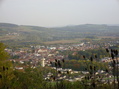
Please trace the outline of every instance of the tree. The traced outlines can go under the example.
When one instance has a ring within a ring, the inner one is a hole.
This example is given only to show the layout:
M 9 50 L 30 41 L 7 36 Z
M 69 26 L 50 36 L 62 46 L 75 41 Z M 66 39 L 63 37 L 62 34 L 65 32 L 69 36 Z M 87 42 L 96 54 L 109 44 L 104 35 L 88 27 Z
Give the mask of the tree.
M 8 53 L 5 51 L 6 46 L 2 43 L 0 43 L 0 89 L 5 89 L 9 87 L 10 87 L 11 83 L 10 85 L 11 82 L 10 82 L 14 76 L 12 72 L 13 72 L 12 65 L 12 63 L 8 60 L 7 60 L 9 57 Z
M 41 69 L 37 68 L 33 69 L 29 68 L 27 68 L 23 71 L 22 72 L 18 70 L 14 71 L 14 74 L 15 76 L 12 82 L 12 89 L 47 89 L 45 88 L 47 83 L 44 81 L 42 73 L 43 71 Z

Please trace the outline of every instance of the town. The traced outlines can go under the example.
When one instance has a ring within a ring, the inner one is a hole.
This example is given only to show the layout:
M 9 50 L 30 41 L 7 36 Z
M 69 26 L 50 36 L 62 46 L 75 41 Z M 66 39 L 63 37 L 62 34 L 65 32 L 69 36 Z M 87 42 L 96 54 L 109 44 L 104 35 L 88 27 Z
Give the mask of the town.
M 80 71 L 74 70 L 71 68 L 65 68 L 65 64 L 62 64 L 65 62 L 69 60 L 68 54 L 65 55 L 61 53 L 67 51 L 73 52 L 72 53 L 72 55 L 75 55 L 77 51 L 84 51 L 88 50 L 99 49 L 101 46 L 103 49 L 108 48 L 117 44 L 118 44 L 118 41 L 114 41 L 114 42 L 111 41 L 101 45 L 97 44 L 95 44 L 88 42 L 84 42 L 76 44 L 72 44 L 68 45 L 69 44 L 63 45 L 64 44 L 56 45 L 49 45 L 51 46 L 41 45 L 31 46 L 27 48 L 19 48 L 14 50 L 12 49 L 6 48 L 5 50 L 10 54 L 11 58 L 9 59 L 14 65 L 14 69 L 17 70 L 24 71 L 24 69 L 29 67 L 34 69 L 35 68 L 39 67 L 41 68 L 45 68 L 43 67 L 49 68 L 53 70 L 53 72 L 50 72 L 50 71 L 44 74 L 44 79 L 47 81 L 57 81 L 66 80 L 71 82 L 76 81 L 80 81 L 87 77 L 85 76 L 90 74 L 88 70 L 84 70 Z M 106 83 L 104 84 L 111 83 L 109 84 L 113 83 L 113 81 L 117 82 L 117 80 L 114 80 L 114 74 L 113 76 L 112 72 L 106 72 L 108 71 L 101 69 L 99 69 L 95 71 L 94 75 L 99 79 L 99 76 L 102 75 L 104 75 L 103 76 L 100 81 L 102 83 Z M 97 61 L 100 63 L 107 63 L 111 62 L 111 57 L 105 57 Z M 112 70 L 112 68 L 111 66 L 107 64 L 107 66 L 110 68 L 107 70 Z M 118 62 L 119 59 L 118 58 L 114 59 Z M 118 65 L 119 64 L 115 65 L 118 66 Z M 58 66 L 59 64 L 59 68 Z M 55 74 L 55 78 L 54 76 Z

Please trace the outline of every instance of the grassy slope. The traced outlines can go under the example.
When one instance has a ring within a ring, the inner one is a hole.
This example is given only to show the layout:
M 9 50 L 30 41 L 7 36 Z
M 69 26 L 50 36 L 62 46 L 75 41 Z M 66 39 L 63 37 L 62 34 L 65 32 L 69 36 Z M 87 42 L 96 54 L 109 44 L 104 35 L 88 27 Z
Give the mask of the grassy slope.
M 34 26 L 23 26 L 25 25 L 20 26 L 13 24 L 4 23 L 0 23 L 0 41 L 7 42 L 5 43 L 10 44 L 11 42 L 11 41 L 18 44 L 25 43 L 42 43 L 42 42 L 47 44 L 60 43 L 67 43 L 78 42 L 80 41 L 76 39 L 79 38 L 80 38 L 80 40 L 88 36 L 89 38 L 89 36 L 104 37 L 119 37 L 119 26 L 115 26 L 99 25 L 90 25 L 92 24 L 83 25 L 69 26 L 57 28 L 49 28 Z M 14 32 L 20 34 L 18 35 L 13 35 Z M 10 35 L 5 35 L 9 33 L 10 33 Z

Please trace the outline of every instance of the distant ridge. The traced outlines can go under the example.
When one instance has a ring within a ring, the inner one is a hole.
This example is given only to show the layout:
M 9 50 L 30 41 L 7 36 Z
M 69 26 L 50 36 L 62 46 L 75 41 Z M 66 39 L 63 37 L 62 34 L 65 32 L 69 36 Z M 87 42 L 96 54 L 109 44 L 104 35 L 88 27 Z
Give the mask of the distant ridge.
M 109 26 L 119 26 L 119 24 L 106 24 Z
M 119 26 L 119 24 L 87 24 L 73 25 L 62 26 L 56 27 L 45 27 L 41 26 L 27 25 L 19 25 L 11 23 L 0 23 L 0 28 L 1 26 L 4 27 L 2 26 L 7 27 L 16 27 L 21 26 L 32 27 L 36 27 L 49 28 L 58 28 L 69 27 L 82 26 Z
M 18 25 L 9 23 L 0 23 L 0 27 L 18 27 Z
M 53 41 L 66 40 L 71 40 L 79 38 L 83 39 L 87 37 L 92 37 L 93 35 L 93 37 L 97 36 L 99 37 L 106 36 L 119 37 L 119 26 L 110 25 L 102 24 L 85 24 L 69 26 L 58 27 L 54 27 L 50 28 L 37 26 L 25 25 L 20 25 L 8 23 L 0 23 L 0 41 L 1 41 L 5 43 L 14 45 L 17 44 L 15 45 L 26 44 L 24 45 L 29 44 L 36 44 L 49 41 Z

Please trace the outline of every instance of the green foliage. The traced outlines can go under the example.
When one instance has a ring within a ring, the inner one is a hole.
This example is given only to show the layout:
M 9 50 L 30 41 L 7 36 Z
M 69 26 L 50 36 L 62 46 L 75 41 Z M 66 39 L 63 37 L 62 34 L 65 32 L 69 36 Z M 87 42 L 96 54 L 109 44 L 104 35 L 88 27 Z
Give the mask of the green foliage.
M 13 70 L 12 63 L 8 60 L 7 60 L 9 56 L 7 52 L 5 50 L 5 45 L 2 43 L 0 43 L 0 89 L 2 88 L 3 89 L 7 89 L 5 88 L 10 87 L 10 83 L 12 83 L 10 81 L 12 80 L 14 76 L 12 72 L 13 72 Z
M 85 71 L 85 68 L 90 67 L 91 63 L 89 60 L 67 60 L 65 64 L 65 68 L 70 68 L 74 70 L 81 71 Z M 93 64 L 98 68 L 96 69 L 106 70 L 108 64 L 106 63 L 98 62 L 94 61 Z
M 19 71 L 15 70 L 17 71 L 14 71 L 14 75 L 15 75 L 14 79 L 12 81 L 12 85 L 13 89 L 43 89 L 44 86 L 42 85 L 45 85 L 45 81 L 43 79 L 42 71 L 39 69 L 38 68 L 34 69 L 29 68 L 24 71 L 23 72 Z
M 93 58 L 96 54 L 98 58 L 95 60 L 101 61 L 99 59 L 103 58 L 109 55 L 108 54 L 105 50 L 106 49 L 102 49 L 100 48 L 98 49 L 89 50 L 83 51 L 78 51 L 76 55 L 72 55 L 74 51 L 71 52 L 70 50 L 69 54 L 67 51 L 68 55 L 67 53 L 69 59 L 71 60 L 74 59 L 78 60 L 82 60 L 85 59 L 81 56 L 84 55 L 86 56 L 86 58 L 85 60 L 89 59 L 92 54 Z M 65 52 L 65 51 L 64 50 L 64 52 Z
M 2 43 L 0 43 L 0 61 L 4 61 L 5 60 L 9 58 L 7 57 L 9 57 L 7 52 L 5 50 L 6 46 Z

